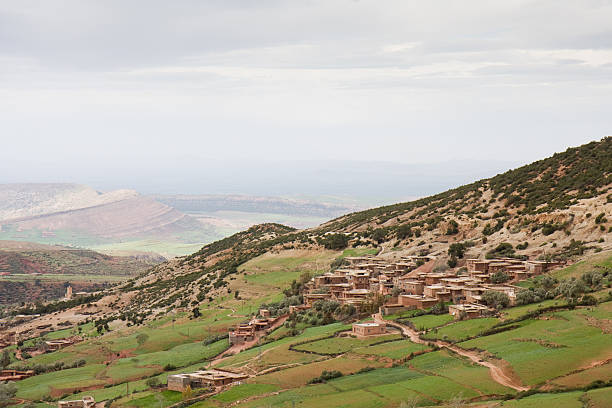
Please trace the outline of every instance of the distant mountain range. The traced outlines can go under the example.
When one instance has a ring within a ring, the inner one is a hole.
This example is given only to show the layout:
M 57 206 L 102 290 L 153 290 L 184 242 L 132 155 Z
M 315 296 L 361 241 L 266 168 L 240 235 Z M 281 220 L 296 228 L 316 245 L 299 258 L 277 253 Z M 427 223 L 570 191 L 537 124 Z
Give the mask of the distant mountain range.
M 8 184 L 0 185 L 0 239 L 67 245 L 89 248 L 116 254 L 140 252 L 156 252 L 167 257 L 195 251 L 202 245 L 262 222 L 283 222 L 300 228 L 314 226 L 345 213 L 355 210 L 358 207 L 272 197 L 257 197 L 233 195 L 172 195 L 144 196 L 132 190 L 119 190 L 101 193 L 88 186 L 73 184 Z

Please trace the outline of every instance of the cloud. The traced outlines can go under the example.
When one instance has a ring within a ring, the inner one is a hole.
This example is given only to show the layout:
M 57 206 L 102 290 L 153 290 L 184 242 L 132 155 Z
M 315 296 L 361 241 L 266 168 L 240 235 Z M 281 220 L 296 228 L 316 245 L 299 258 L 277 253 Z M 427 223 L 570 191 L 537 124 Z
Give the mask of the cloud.
M 162 156 L 176 161 L 186 149 L 203 158 L 257 157 L 264 161 L 280 157 L 401 161 L 494 158 L 503 150 L 506 160 L 534 159 L 611 133 L 612 124 L 607 110 L 612 86 L 612 1 L 527 0 L 453 2 L 349 0 L 289 1 L 213 1 L 111 0 L 107 1 L 71 0 L 45 1 L 23 0 L 0 3 L 0 117 L 4 150 L 14 168 L 26 162 L 35 171 L 36 163 L 56 159 L 58 167 L 84 156 L 92 166 L 105 166 L 112 158 L 127 165 L 131 160 L 146 169 Z

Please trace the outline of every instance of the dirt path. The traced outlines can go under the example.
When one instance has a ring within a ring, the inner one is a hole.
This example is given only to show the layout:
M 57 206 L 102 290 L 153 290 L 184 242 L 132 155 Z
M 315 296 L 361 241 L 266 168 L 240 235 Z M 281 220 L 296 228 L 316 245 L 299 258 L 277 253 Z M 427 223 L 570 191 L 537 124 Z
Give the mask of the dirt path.
M 403 334 L 409 337 L 409 339 L 415 343 L 422 344 L 434 343 L 441 348 L 445 348 L 455 353 L 468 358 L 475 363 L 488 368 L 491 378 L 496 382 L 504 386 L 520 391 L 526 391 L 530 388 L 521 385 L 520 383 L 504 372 L 503 368 L 496 365 L 491 362 L 483 360 L 477 352 L 463 349 L 453 344 L 438 340 L 436 341 L 427 341 L 423 340 L 419 337 L 419 333 L 408 326 L 395 322 L 389 321 L 385 321 L 379 313 L 372 315 L 375 321 L 399 328 Z

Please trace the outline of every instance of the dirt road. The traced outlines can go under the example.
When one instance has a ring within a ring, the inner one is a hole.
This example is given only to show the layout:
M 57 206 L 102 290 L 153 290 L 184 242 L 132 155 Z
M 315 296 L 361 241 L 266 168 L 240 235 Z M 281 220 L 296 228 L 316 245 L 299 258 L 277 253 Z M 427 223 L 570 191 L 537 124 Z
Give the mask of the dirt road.
M 520 391 L 526 391 L 530 388 L 524 386 L 504 372 L 503 368 L 498 366 L 491 362 L 483 360 L 477 352 L 463 349 L 453 344 L 438 340 L 436 341 L 426 341 L 421 339 L 418 332 L 406 325 L 391 321 L 385 321 L 379 313 L 373 315 L 374 320 L 400 329 L 404 335 L 408 336 L 410 340 L 415 343 L 424 344 L 432 343 L 441 348 L 445 348 L 455 353 L 468 358 L 475 363 L 488 368 L 491 378 L 496 382 L 504 386 Z

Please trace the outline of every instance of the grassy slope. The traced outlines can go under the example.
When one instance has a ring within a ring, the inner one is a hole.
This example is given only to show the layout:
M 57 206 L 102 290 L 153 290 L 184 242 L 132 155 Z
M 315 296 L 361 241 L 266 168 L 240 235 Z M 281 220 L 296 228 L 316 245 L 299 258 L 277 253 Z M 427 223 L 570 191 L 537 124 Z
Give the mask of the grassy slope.
M 313 347 L 322 352 L 348 352 L 341 357 L 333 358 L 289 350 L 291 344 L 323 337 L 349 327 L 340 323 L 307 329 L 296 337 L 283 338 L 228 358 L 221 363 L 222 367 L 238 368 L 246 366 L 249 370 L 281 369 L 248 381 L 248 387 L 236 388 L 198 405 L 202 407 L 221 407 L 243 398 L 261 396 L 238 406 L 290 406 L 292 400 L 303 406 L 341 406 L 352 403 L 367 407 L 395 406 L 413 395 L 425 404 L 435 404 L 458 395 L 469 398 L 513 392 L 490 380 L 487 370 L 442 351 L 434 352 L 405 340 L 375 345 L 373 341 L 357 341 L 353 339 L 337 339 L 317 341 L 298 347 L 305 350 Z M 163 384 L 168 373 L 162 373 L 162 366 L 169 363 L 182 367 L 172 372 L 183 372 L 200 368 L 204 360 L 226 348 L 226 340 L 204 347 L 199 341 L 217 333 L 223 333 L 228 326 L 245 319 L 236 314 L 256 310 L 260 302 L 278 297 L 278 291 L 304 272 L 322 272 L 336 256 L 352 254 L 329 251 L 318 253 L 289 250 L 260 256 L 243 265 L 237 278 L 231 281 L 231 286 L 245 296 L 245 301 L 230 297 L 220 300 L 224 308 L 218 309 L 217 301 L 201 306 L 202 318 L 192 320 L 182 313 L 162 317 L 143 327 L 125 329 L 86 341 L 58 352 L 32 358 L 31 363 L 71 362 L 83 358 L 88 362 L 85 367 L 41 375 L 18 383 L 20 397 L 39 398 L 50 393 L 57 395 L 88 386 L 108 386 L 80 393 L 104 399 L 125 395 L 126 381 L 130 390 L 139 392 L 133 400 L 121 400 L 117 406 L 130 406 L 131 401 L 146 407 L 153 397 L 145 383 L 145 377 L 156 374 Z M 460 345 L 486 349 L 509 361 L 524 383 L 533 384 L 551 379 L 551 372 L 567 373 L 601 357 L 610 336 L 587 324 L 586 316 L 601 320 L 610 315 L 610 302 L 591 309 L 557 312 L 563 319 L 524 321 L 518 329 L 469 341 Z M 429 333 L 433 336 L 459 339 L 474 335 L 500 321 L 496 319 L 479 319 L 448 324 Z M 351 375 L 322 384 L 306 386 L 307 381 L 319 375 L 324 370 L 338 370 Z M 447 324 L 445 316 L 420 316 L 411 318 L 416 326 L 433 327 Z M 555 398 L 544 395 L 513 401 L 511 406 L 523 407 L 531 401 L 540 401 L 544 407 Z M 567 347 L 550 349 L 533 342 L 512 341 L 519 338 L 544 340 L 561 343 Z M 389 367 L 391 360 L 398 360 L 413 352 L 428 352 L 396 367 Z M 538 306 L 532 305 L 505 310 L 506 317 L 516 317 Z M 127 357 L 115 359 L 109 366 L 102 364 L 112 352 L 128 352 Z M 150 337 L 141 347 L 136 343 L 136 334 L 145 333 Z M 588 374 L 592 375 L 609 376 L 609 370 L 605 367 Z M 168 395 L 163 406 L 175 400 L 176 395 Z M 357 374 L 364 367 L 374 367 L 374 371 Z M 571 394 L 559 394 L 559 398 L 575 399 Z M 554 379 L 555 384 L 564 385 L 563 379 Z M 48 337 L 58 337 L 66 333 L 53 333 Z M 581 382 L 568 379 L 573 385 Z M 226 308 L 237 309 L 235 314 Z M 592 393 L 601 400 L 601 394 Z

